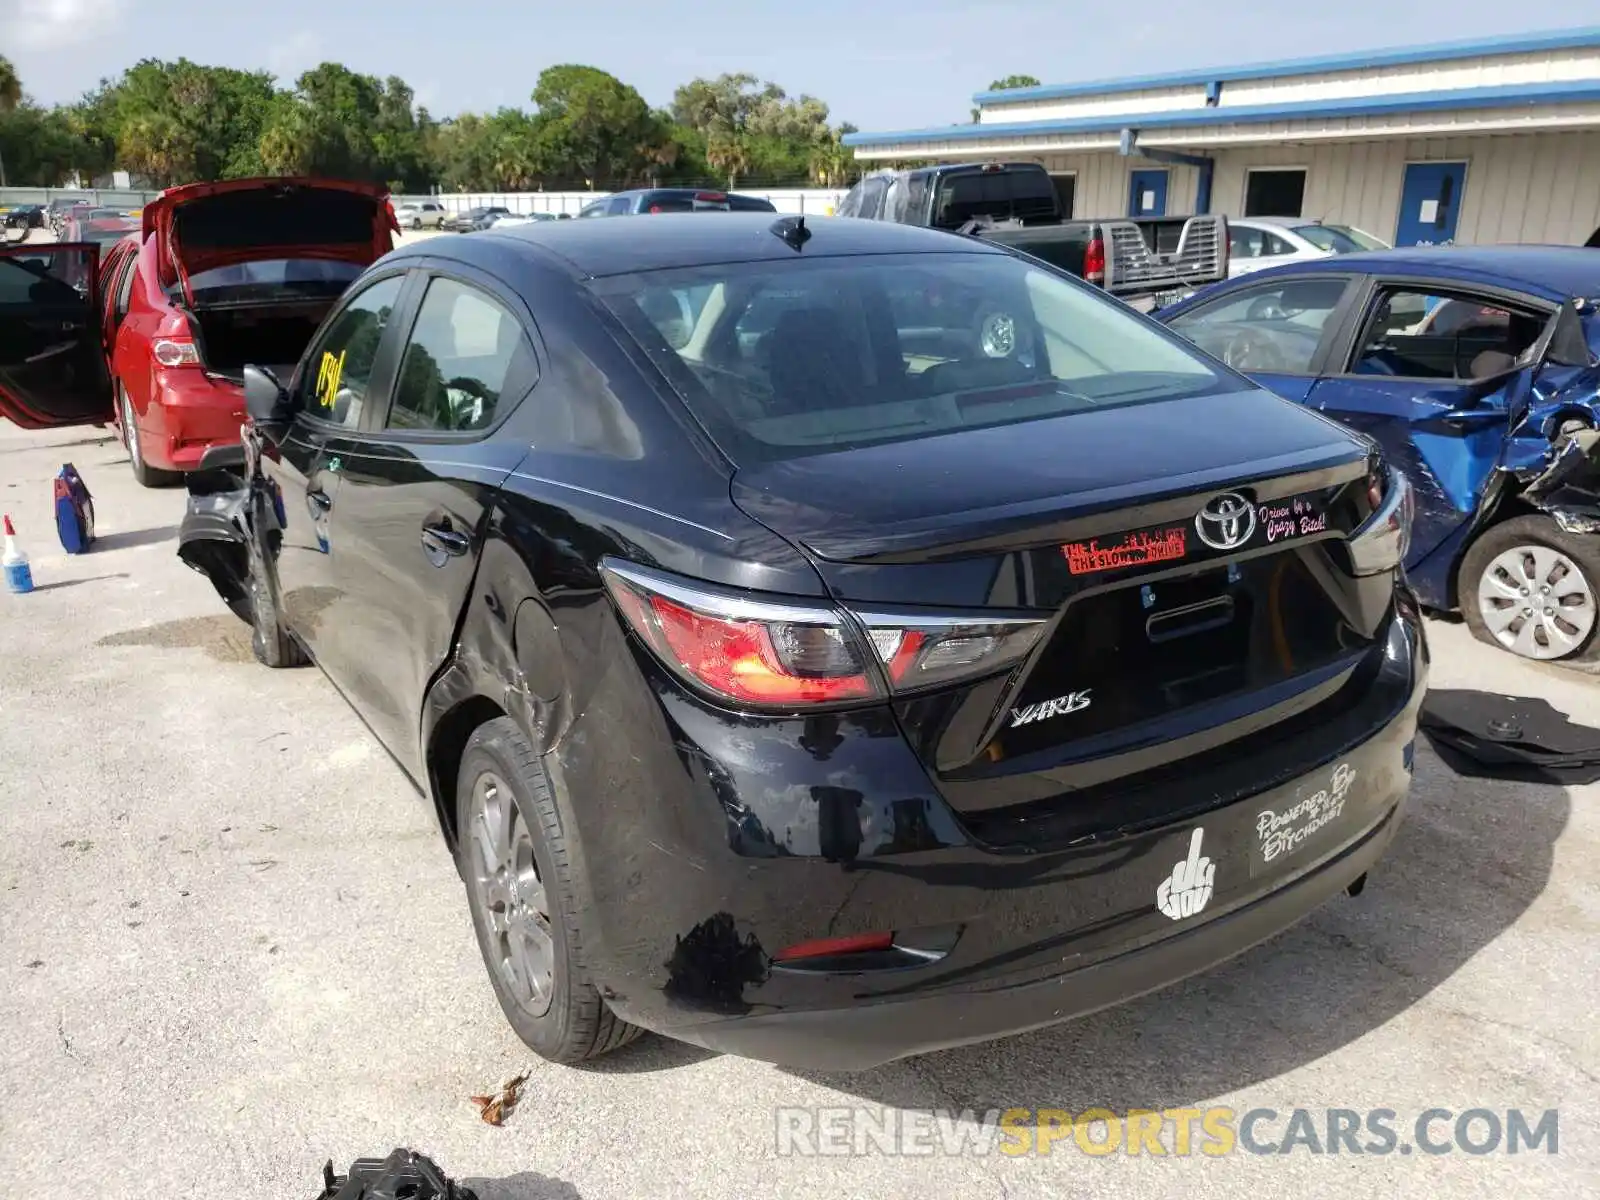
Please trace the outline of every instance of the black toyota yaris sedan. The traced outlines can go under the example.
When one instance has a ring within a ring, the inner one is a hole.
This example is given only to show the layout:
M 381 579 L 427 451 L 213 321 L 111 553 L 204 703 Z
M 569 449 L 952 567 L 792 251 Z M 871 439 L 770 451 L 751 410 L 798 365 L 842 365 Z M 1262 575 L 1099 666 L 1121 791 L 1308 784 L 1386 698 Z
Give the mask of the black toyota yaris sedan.
M 621 1046 L 640 1028 L 768 1061 L 844 1070 L 1061 1021 L 1197 973 L 1284 929 L 1330 897 L 1359 889 L 1401 821 L 1427 664 L 1422 628 L 1398 568 L 1409 536 L 1410 494 L 1364 440 L 1255 386 L 1094 289 L 993 244 L 894 224 L 722 214 L 535 225 L 401 248 L 366 271 L 330 315 L 289 380 L 251 369 L 243 465 L 217 450 L 191 482 L 180 551 L 249 622 L 263 662 L 320 665 L 431 803 L 458 863 L 491 982 L 515 1031 L 547 1059 L 575 1061 Z M 30 409 L 62 402 L 32 374 Z

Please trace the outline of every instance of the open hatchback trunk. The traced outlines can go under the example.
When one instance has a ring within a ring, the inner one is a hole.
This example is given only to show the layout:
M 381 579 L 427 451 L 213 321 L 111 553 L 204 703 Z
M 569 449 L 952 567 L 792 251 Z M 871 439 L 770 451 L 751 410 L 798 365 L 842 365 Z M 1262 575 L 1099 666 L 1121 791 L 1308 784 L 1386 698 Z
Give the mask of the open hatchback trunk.
M 395 222 L 385 188 L 371 184 L 298 178 L 265 178 L 190 185 L 167 191 L 143 211 L 144 234 L 156 236 L 161 281 L 174 302 L 187 312 L 201 363 L 215 374 L 237 378 L 247 362 L 282 370 L 294 364 L 342 290 L 364 269 L 391 249 Z

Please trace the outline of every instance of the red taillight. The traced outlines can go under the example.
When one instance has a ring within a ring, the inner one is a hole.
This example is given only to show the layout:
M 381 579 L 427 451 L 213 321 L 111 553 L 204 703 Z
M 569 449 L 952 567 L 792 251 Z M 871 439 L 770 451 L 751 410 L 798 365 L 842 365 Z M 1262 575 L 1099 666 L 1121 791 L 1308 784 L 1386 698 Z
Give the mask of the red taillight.
M 648 214 L 658 214 L 664 211 L 660 205 L 652 205 L 648 210 Z
M 877 932 L 850 936 L 813 940 L 792 945 L 776 952 L 771 959 L 776 962 L 787 962 L 805 959 L 821 958 L 869 952 L 880 952 L 893 949 L 894 937 L 893 932 Z
M 727 700 L 783 708 L 867 700 L 994 673 L 1015 665 L 1030 651 L 1045 624 L 1044 618 L 978 614 L 959 616 L 880 611 L 847 613 L 823 603 L 723 591 L 629 564 L 608 561 L 603 572 L 608 588 L 629 625 L 664 664 L 684 679 Z
M 201 365 L 197 347 L 188 339 L 157 339 L 152 345 L 152 355 L 160 366 L 170 368 Z
M 605 573 L 611 592 L 632 628 L 667 665 L 691 681 L 729 700 L 788 707 L 871 698 L 878 691 L 856 646 L 836 613 L 826 608 L 758 603 L 649 578 L 632 568 L 612 568 Z
M 1083 276 L 1086 282 L 1103 286 L 1105 282 L 1105 252 L 1103 240 L 1098 236 L 1091 239 L 1085 250 Z

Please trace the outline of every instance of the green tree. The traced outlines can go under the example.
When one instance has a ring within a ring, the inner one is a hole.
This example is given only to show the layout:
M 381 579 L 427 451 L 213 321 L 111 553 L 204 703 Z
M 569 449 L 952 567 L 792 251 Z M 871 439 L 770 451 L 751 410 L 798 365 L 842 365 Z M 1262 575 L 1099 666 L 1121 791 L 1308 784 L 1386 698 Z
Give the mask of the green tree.
M 1002 79 L 992 81 L 987 91 L 998 91 L 1020 89 L 1041 86 L 1039 79 L 1030 75 L 1020 74 L 1013 74 Z M 971 111 L 971 118 L 973 123 L 978 123 L 980 118 L 981 110 L 975 107 Z
M 649 164 L 646 151 L 663 136 L 654 114 L 637 90 L 601 69 L 583 65 L 565 64 L 548 68 L 541 73 L 531 97 L 539 111 L 541 137 L 552 156 L 553 162 L 581 177 L 589 187 L 600 190 L 642 178 Z

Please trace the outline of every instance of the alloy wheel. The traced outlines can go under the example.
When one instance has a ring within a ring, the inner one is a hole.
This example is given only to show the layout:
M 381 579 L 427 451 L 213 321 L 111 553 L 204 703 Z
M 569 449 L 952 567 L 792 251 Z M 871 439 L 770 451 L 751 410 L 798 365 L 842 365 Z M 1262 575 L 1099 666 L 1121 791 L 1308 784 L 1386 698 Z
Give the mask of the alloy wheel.
M 493 772 L 483 772 L 475 781 L 470 810 L 470 827 L 465 833 L 473 848 L 471 880 L 479 909 L 490 933 L 492 966 L 511 996 L 534 1017 L 548 1011 L 553 993 L 555 952 L 548 898 L 536 864 L 532 837 L 510 788 Z
M 120 389 L 121 393 L 122 421 L 125 446 L 136 471 L 141 461 L 141 450 L 133 406 L 125 389 Z
M 1580 649 L 1596 626 L 1596 586 L 1569 556 L 1552 547 L 1531 542 L 1508 549 L 1489 562 L 1478 583 L 1478 609 L 1490 634 L 1503 646 L 1519 656 L 1537 660 L 1560 659 Z

